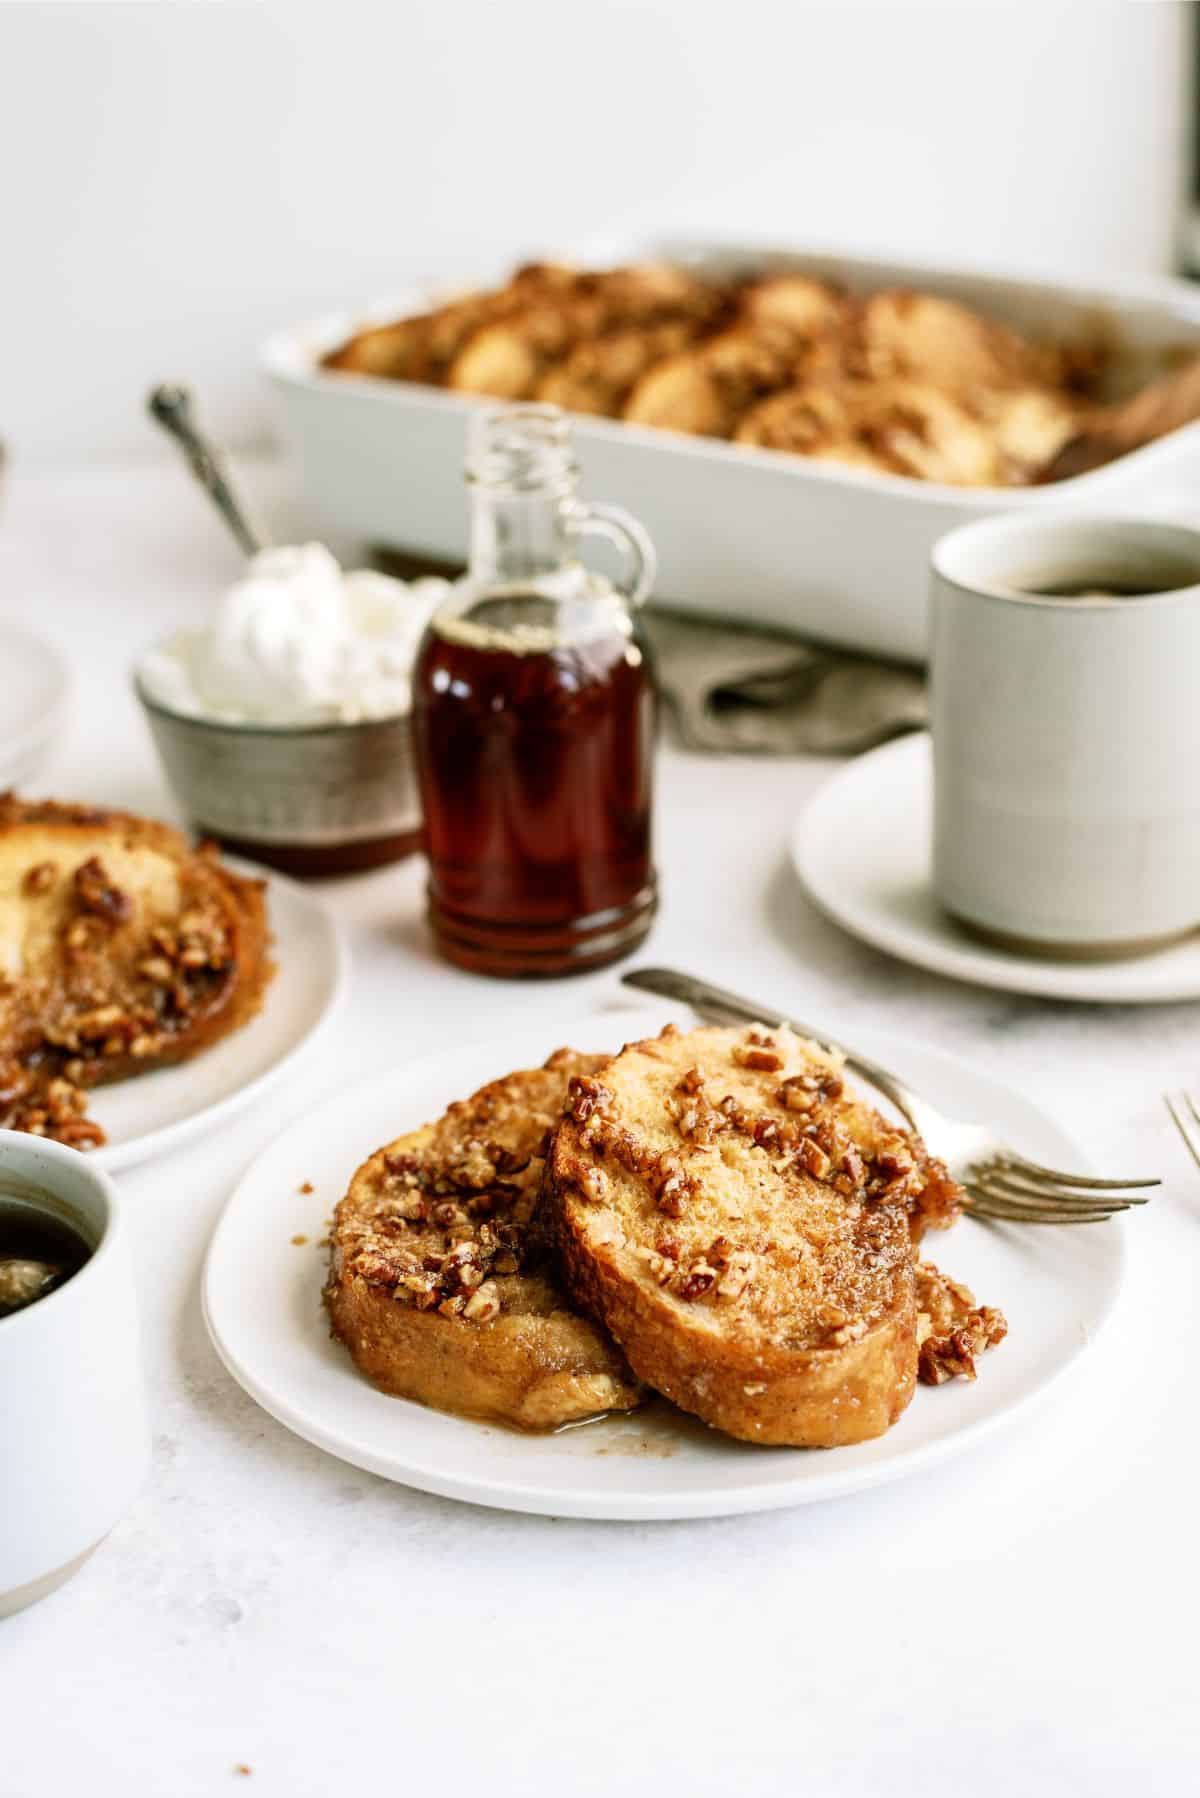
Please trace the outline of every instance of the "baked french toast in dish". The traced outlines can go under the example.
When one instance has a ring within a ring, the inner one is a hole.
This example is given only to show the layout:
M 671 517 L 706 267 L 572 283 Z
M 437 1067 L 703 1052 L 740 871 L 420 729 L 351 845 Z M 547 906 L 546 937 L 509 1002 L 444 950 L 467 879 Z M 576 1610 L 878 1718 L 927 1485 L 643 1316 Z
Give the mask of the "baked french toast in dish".
M 0 1126 L 41 1135 L 84 1149 L 104 1142 L 102 1128 L 87 1115 L 87 1089 L 196 1056 L 247 1021 L 259 1008 L 272 971 L 264 884 L 233 873 L 209 847 L 195 847 L 171 826 L 125 814 L 50 801 L 28 802 L 0 793 Z
M 863 295 L 801 272 L 714 278 L 671 265 L 649 264 L 594 270 L 538 262 L 520 268 L 499 288 L 467 294 L 433 310 L 362 330 L 324 357 L 325 368 L 508 400 L 555 403 L 573 411 L 957 486 L 1018 486 L 1039 480 L 1098 403 L 1098 384 L 1109 354 L 1097 341 L 1065 345 L 1036 342 L 954 299 L 894 286 Z
M 333 1330 L 366 1376 L 383 1391 L 441 1409 L 526 1429 L 547 1430 L 605 1412 L 631 1409 L 644 1395 L 604 1329 L 576 1311 L 558 1283 L 531 1222 L 541 1180 L 547 1135 L 561 1118 L 570 1079 L 604 1065 L 604 1059 L 563 1050 L 551 1056 L 544 1067 L 510 1074 L 451 1106 L 441 1118 L 381 1148 L 359 1169 L 336 1211 L 324 1297 Z
M 682 1033 L 669 1025 L 660 1036 L 630 1045 L 598 1073 L 578 1073 L 548 1158 L 539 1218 L 571 1296 L 607 1327 L 644 1383 L 727 1434 L 753 1442 L 831 1448 L 886 1432 L 910 1402 L 920 1369 L 931 1380 L 974 1371 L 972 1355 L 1003 1335 L 1003 1320 L 918 1259 L 917 1244 L 926 1230 L 953 1222 L 962 1196 L 947 1172 L 912 1136 L 845 1092 L 840 1065 L 825 1052 L 785 1030 L 704 1028 Z

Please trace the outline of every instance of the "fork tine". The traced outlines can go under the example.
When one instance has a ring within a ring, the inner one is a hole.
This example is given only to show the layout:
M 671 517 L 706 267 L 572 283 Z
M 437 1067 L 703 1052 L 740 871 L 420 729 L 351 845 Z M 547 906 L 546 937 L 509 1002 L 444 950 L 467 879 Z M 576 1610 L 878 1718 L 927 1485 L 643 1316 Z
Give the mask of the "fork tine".
M 967 1189 L 969 1205 L 974 1213 L 1045 1222 L 1099 1221 L 1129 1208 L 1123 1200 L 1098 1201 L 1086 1207 L 1062 1206 L 1054 1201 L 1018 1200 L 997 1193 L 989 1187 L 972 1183 Z
M 1048 1184 L 1024 1181 L 986 1165 L 973 1171 L 971 1177 L 990 1192 L 1021 1201 L 1043 1201 L 1065 1209 L 1093 1209 L 1144 1205 L 1150 1202 L 1148 1196 L 1124 1192 L 1109 1197 L 1104 1191 L 1089 1193 L 1059 1190 Z
M 986 1201 L 981 1203 L 968 1198 L 968 1209 L 971 1216 L 987 1221 L 1021 1223 L 1056 1227 L 1109 1221 L 1125 1206 L 1119 1206 L 1114 1210 L 1102 1210 L 1088 1213 L 1023 1210 L 1019 1208 L 1003 1209 Z
M 1194 1162 L 1200 1167 L 1200 1115 L 1189 1092 L 1183 1092 L 1174 1097 L 1169 1093 L 1163 1095 L 1167 1109 L 1178 1131 Z M 1196 1120 L 1194 1127 L 1189 1121 L 1181 1106 L 1176 1103 L 1177 1098 L 1185 1101 L 1192 1118 Z
M 1148 1178 L 1112 1180 L 1100 1179 L 1052 1169 L 1015 1154 L 1010 1153 L 997 1158 L 996 1165 L 1044 1178 L 1064 1187 L 1087 1191 L 1122 1191 L 1132 1189 L 1161 1186 L 1161 1178 Z
M 1129 1208 L 1129 1201 L 1116 1196 L 1099 1195 L 1088 1201 L 1065 1202 L 1051 1193 L 1045 1195 L 1013 1193 L 986 1180 L 968 1182 L 968 1188 L 976 1197 L 997 1205 L 1025 1211 L 1036 1211 L 1050 1215 L 1105 1214 Z

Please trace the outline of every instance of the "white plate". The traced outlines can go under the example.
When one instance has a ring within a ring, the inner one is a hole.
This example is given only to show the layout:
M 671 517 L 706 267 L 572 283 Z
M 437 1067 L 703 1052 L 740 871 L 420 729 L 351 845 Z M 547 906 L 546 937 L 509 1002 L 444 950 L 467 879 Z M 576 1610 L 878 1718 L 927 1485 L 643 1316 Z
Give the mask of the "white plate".
M 204 1278 L 205 1317 L 216 1349 L 235 1379 L 273 1416 L 305 1439 L 356 1465 L 421 1490 L 506 1509 L 602 1519 L 662 1519 L 746 1512 L 827 1498 L 894 1479 L 962 1448 L 1045 1388 L 1079 1355 L 1114 1305 L 1124 1259 L 1120 1222 L 1082 1230 L 1007 1230 L 965 1222 L 936 1246 L 937 1260 L 1010 1318 L 1010 1339 L 986 1357 L 977 1382 L 920 1390 L 891 1433 L 873 1442 L 826 1452 L 753 1448 L 698 1427 L 665 1410 L 605 1420 L 546 1437 L 526 1436 L 442 1414 L 378 1393 L 357 1373 L 344 1349 L 331 1339 L 320 1301 L 325 1221 L 358 1164 L 382 1143 L 440 1113 L 446 1103 L 507 1070 L 540 1062 L 559 1041 L 598 1051 L 662 1025 L 671 1008 L 645 1013 L 588 1017 L 550 1035 L 543 1027 L 392 1070 L 297 1122 L 259 1157 L 235 1190 L 213 1236 Z M 1024 1098 L 946 1056 L 902 1039 L 876 1037 L 860 1045 L 952 1110 L 989 1121 L 1034 1157 L 1061 1165 L 1085 1165 L 1061 1130 Z
M 1097 963 L 1012 954 L 976 940 L 944 914 L 934 899 L 930 874 L 932 768 L 929 737 L 924 734 L 902 739 L 855 760 L 823 786 L 802 815 L 791 842 L 792 863 L 813 901 L 848 932 L 900 959 L 944 975 L 989 987 L 1054 998 L 1099 1003 L 1162 1003 L 1200 998 L 1200 933 L 1151 954 Z
M 346 979 L 346 956 L 337 927 L 325 907 L 299 885 L 248 863 L 226 858 L 240 872 L 268 879 L 268 905 L 276 972 L 268 987 L 262 1010 L 248 1024 L 193 1059 L 97 1090 L 90 1100 L 89 1111 L 104 1128 L 109 1141 L 89 1157 L 108 1171 L 133 1165 L 181 1145 L 244 1107 L 278 1080 L 331 1014 Z
M 65 658 L 50 643 L 8 622 L 0 620 L 0 789 L 17 785 L 31 778 L 64 729 L 70 677 Z

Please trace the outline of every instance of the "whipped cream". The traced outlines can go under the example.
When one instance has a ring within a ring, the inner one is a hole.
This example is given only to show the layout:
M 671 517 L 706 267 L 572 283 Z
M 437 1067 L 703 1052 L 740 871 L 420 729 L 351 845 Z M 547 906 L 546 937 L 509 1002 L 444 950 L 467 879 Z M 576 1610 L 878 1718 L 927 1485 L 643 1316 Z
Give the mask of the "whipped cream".
M 267 549 L 251 558 L 244 576 L 225 593 L 208 628 L 182 631 L 144 656 L 138 671 L 146 694 L 169 710 L 219 721 L 287 726 L 380 719 L 408 711 L 411 701 L 411 671 L 422 632 L 450 584 L 433 578 L 408 583 L 367 570 L 344 573 L 331 553 L 319 543 Z

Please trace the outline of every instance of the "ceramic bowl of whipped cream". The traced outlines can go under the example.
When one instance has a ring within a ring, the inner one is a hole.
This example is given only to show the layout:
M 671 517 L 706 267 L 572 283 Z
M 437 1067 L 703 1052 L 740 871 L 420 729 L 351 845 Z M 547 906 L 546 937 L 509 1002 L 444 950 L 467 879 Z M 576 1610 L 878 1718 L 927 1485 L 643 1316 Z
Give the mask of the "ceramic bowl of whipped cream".
M 243 577 L 224 594 L 208 626 L 178 632 L 143 655 L 134 682 L 169 782 L 195 828 L 236 850 L 297 874 L 343 873 L 397 859 L 418 846 L 421 821 L 410 730 L 410 672 L 425 625 L 447 588 L 441 579 L 404 582 L 368 570 L 345 572 L 321 544 L 266 549 L 250 559 Z

